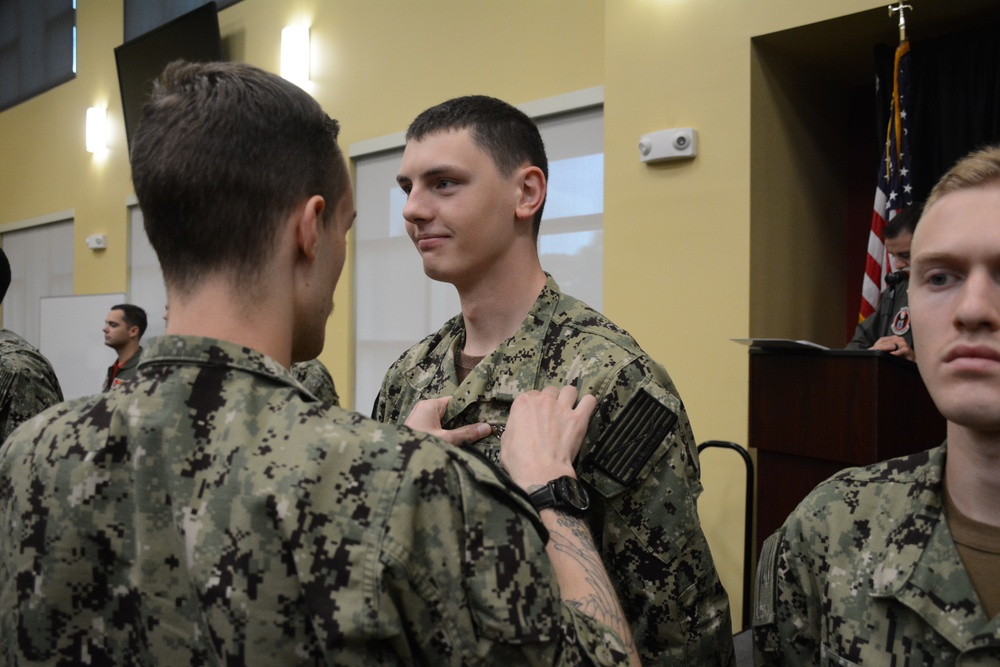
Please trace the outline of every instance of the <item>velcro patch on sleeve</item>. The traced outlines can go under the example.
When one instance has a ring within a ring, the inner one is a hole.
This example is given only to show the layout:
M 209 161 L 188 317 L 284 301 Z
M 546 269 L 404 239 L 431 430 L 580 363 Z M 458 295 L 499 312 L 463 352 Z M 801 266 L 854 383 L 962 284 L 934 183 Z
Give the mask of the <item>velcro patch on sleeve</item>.
M 753 626 L 761 626 L 775 623 L 775 613 L 777 589 L 776 584 L 776 576 L 778 564 L 779 547 L 783 536 L 783 531 L 779 529 L 764 542 L 760 554 L 755 584 L 755 602 L 752 620 Z
M 629 486 L 633 483 L 659 445 L 673 430 L 678 420 L 678 416 L 645 390 L 640 390 L 629 402 L 618 418 L 611 424 L 594 449 L 593 460 L 594 464 L 622 485 Z

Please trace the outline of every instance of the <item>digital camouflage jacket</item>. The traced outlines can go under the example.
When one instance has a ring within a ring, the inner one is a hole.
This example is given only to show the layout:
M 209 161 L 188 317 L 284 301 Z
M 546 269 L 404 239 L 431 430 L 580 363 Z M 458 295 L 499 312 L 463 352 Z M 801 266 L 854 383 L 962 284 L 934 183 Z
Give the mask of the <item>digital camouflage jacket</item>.
M 818 486 L 789 517 L 783 527 L 767 540 L 761 554 L 753 623 L 758 665 L 806 666 L 823 665 L 975 666 L 1000 665 L 1000 618 L 987 619 L 963 565 L 945 519 L 942 481 L 946 456 L 945 444 L 935 449 L 865 467 L 845 470 Z
M 512 493 L 485 462 L 430 437 L 379 423 L 314 399 L 274 359 L 235 344 L 195 337 L 165 336 L 152 340 L 135 379 L 112 392 L 62 404 L 18 431 L 0 451 L 0 664 L 93 665 L 551 665 L 626 664 L 618 636 L 561 601 L 544 547 L 546 535 L 524 494 Z
M 588 517 L 598 548 L 617 590 L 645 665 L 730 665 L 733 659 L 732 631 L 728 599 L 719 579 L 697 513 L 696 500 L 702 489 L 696 444 L 685 410 L 668 372 L 648 357 L 629 334 L 578 300 L 562 294 L 551 276 L 519 330 L 477 365 L 459 386 L 454 363 L 464 344 L 464 322 L 460 315 L 407 351 L 387 372 L 375 408 L 375 418 L 390 423 L 403 423 L 417 400 L 452 395 L 442 422 L 447 429 L 485 420 L 502 430 L 514 398 L 525 391 L 574 383 L 582 394 L 594 394 L 599 403 L 577 461 L 578 474 L 590 490 L 591 506 Z M 475 444 L 489 457 L 498 460 L 500 438 L 496 434 Z

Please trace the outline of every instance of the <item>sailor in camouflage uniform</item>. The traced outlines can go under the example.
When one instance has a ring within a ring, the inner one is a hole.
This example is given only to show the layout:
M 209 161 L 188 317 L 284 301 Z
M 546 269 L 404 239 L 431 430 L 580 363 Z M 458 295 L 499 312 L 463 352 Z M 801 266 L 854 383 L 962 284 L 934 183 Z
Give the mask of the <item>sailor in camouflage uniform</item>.
M 63 397 L 59 383 L 51 364 L 38 350 L 19 335 L 6 329 L 0 329 L 0 442 L 4 441 L 17 426 L 45 409 L 62 401 Z M 11 269 L 5 253 L 0 248 L 0 303 L 5 296 L 11 281 Z
M 618 592 L 645 664 L 726 666 L 734 659 L 728 598 L 720 582 L 697 513 L 696 500 L 702 489 L 696 445 L 684 406 L 667 372 L 650 358 L 626 332 L 578 300 L 564 294 L 540 266 L 535 242 L 546 190 L 545 150 L 533 121 L 509 105 L 493 98 L 474 96 L 448 101 L 421 114 L 410 127 L 398 180 L 408 199 L 403 215 L 429 277 L 456 285 L 464 312 L 404 353 L 385 375 L 373 416 L 388 423 L 402 423 L 418 400 L 441 396 L 452 397 L 441 420 L 447 429 L 484 421 L 494 426 L 494 433 L 473 446 L 496 460 L 512 399 L 522 391 L 570 383 L 599 401 L 576 466 L 592 495 L 588 521 Z
M 927 452 L 842 472 L 817 487 L 766 542 L 760 558 L 753 623 L 757 665 L 1000 665 L 1000 420 L 1000 202 L 1000 146 L 972 154 L 955 165 L 933 189 L 913 239 L 910 296 L 917 363 L 928 391 L 947 421 L 947 443 Z
M 568 470 L 596 402 L 567 388 L 518 397 L 504 459 L 514 480 L 498 477 L 489 463 L 431 436 L 376 422 L 315 399 L 287 371 L 291 361 L 317 357 L 355 213 L 346 164 L 336 144 L 338 125 L 300 88 L 264 71 L 237 63 L 173 63 L 162 74 L 133 140 L 133 178 L 151 243 L 160 258 L 171 306 L 167 334 L 151 342 L 135 379 L 118 391 L 60 404 L 17 430 L 0 452 L 0 664 L 95 665 L 625 665 L 629 641 L 622 614 L 582 522 L 556 508 L 535 512 L 523 490 Z
M 323 363 L 318 358 L 309 361 L 293 363 L 291 367 L 291 371 L 296 380 L 311 393 L 321 400 L 334 405 L 339 405 L 339 396 L 336 390 L 334 381 L 329 371 Z

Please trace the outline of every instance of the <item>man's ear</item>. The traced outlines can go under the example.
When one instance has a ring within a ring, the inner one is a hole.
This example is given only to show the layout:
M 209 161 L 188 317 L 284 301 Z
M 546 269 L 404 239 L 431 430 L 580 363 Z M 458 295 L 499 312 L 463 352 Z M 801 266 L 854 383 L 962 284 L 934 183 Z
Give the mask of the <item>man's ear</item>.
M 538 166 L 528 166 L 522 168 L 520 172 L 520 196 L 515 213 L 518 219 L 532 219 L 537 211 L 544 203 L 547 190 L 546 176 Z
M 311 261 L 315 259 L 319 243 L 319 238 L 322 226 L 322 214 L 325 208 L 325 200 L 320 195 L 312 195 L 296 212 L 296 237 L 299 248 L 306 258 Z

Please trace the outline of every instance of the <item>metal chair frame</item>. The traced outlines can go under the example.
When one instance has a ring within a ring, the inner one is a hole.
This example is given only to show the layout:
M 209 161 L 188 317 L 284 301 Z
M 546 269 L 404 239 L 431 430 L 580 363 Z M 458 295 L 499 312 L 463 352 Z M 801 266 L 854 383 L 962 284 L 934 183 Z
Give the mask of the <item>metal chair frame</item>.
M 699 454 L 706 448 L 720 448 L 733 450 L 740 454 L 745 464 L 746 472 L 745 516 L 744 529 L 743 596 L 742 603 L 742 629 L 748 629 L 752 605 L 752 592 L 753 528 L 754 488 L 754 467 L 752 459 L 746 449 L 733 442 L 714 440 L 697 445 Z

